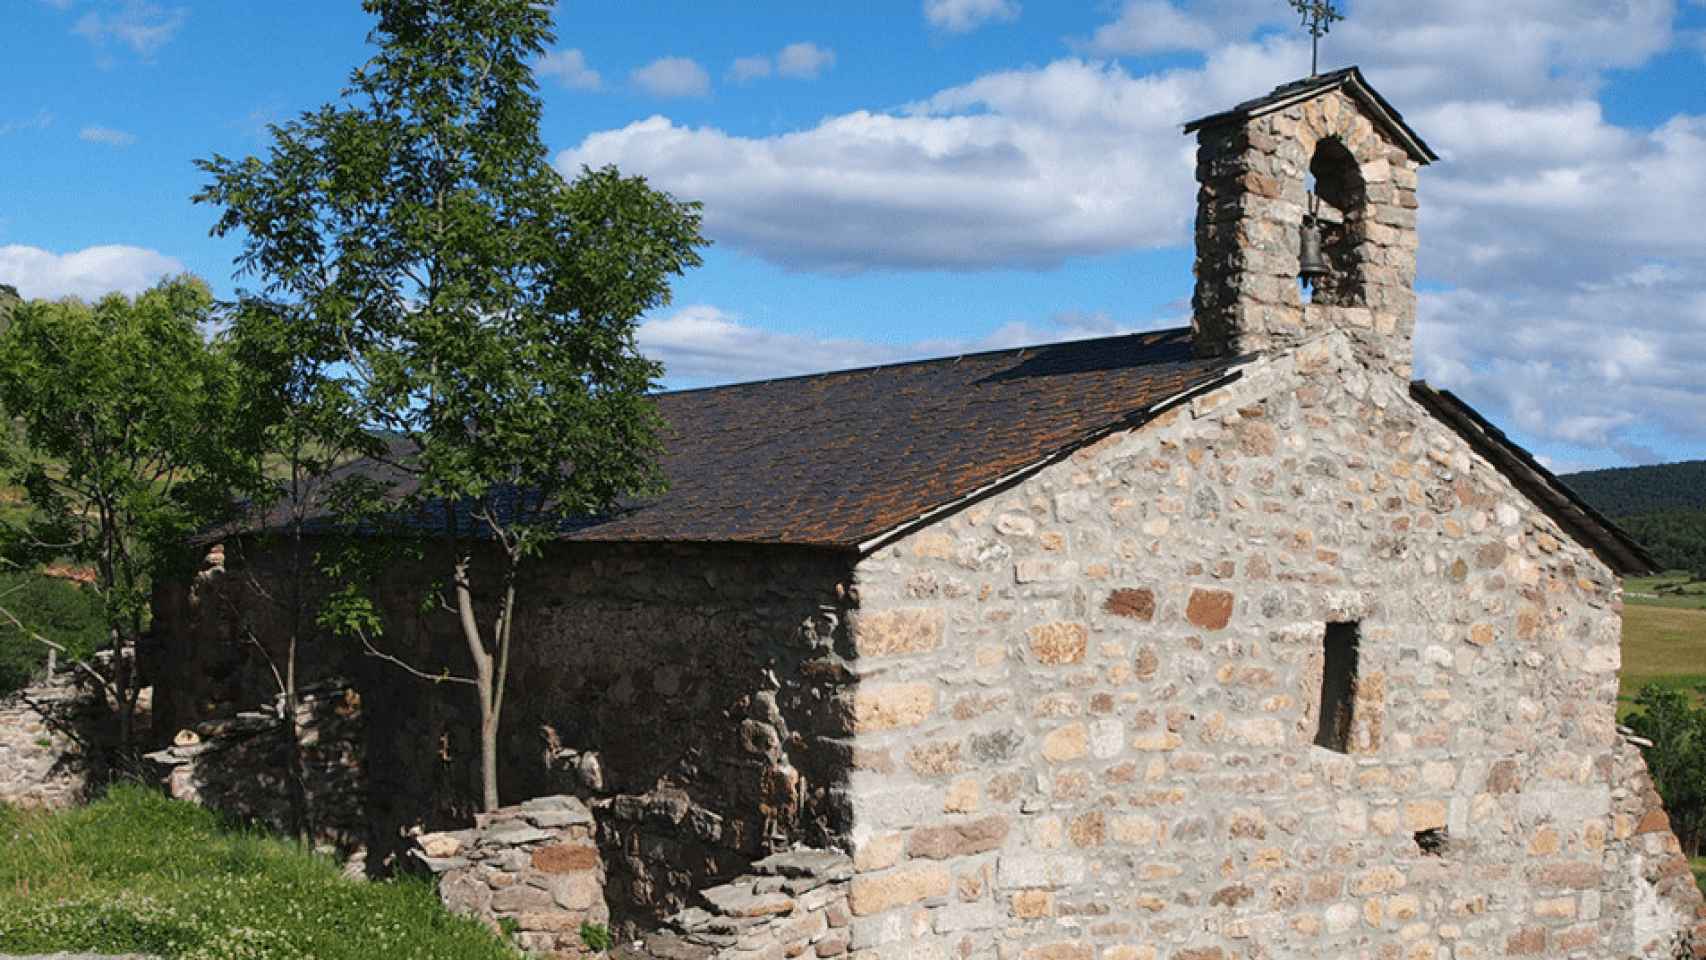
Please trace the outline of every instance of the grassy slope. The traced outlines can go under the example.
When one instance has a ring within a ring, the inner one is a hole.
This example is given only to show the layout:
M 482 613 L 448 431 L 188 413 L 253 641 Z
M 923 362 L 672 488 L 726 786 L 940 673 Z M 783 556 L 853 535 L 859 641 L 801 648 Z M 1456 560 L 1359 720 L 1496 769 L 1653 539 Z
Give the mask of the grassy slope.
M 56 814 L 22 813 L 0 807 L 0 954 L 73 950 L 138 951 L 170 958 L 310 958 L 332 960 L 383 957 L 459 960 L 509 960 L 517 955 L 473 922 L 449 916 L 424 882 L 358 883 L 342 879 L 332 861 L 306 853 L 287 842 L 223 828 L 214 814 L 138 788 L 122 788 L 93 806 Z

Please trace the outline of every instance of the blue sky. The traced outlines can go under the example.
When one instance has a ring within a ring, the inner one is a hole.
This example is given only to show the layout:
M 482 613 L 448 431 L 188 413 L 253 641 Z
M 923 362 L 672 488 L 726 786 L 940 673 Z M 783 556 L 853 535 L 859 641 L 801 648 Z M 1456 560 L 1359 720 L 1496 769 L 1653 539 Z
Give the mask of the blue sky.
M 1192 146 L 1178 125 L 1308 72 L 1308 47 L 1283 0 L 901 0 L 855 4 L 564 2 L 558 6 L 559 43 L 539 70 L 547 142 L 562 170 L 611 161 L 705 207 L 712 247 L 704 267 L 677 283 L 675 303 L 647 321 L 641 342 L 669 364 L 671 385 L 696 385 L 1188 322 Z M 1506 0 L 1492 16 L 1484 0 L 1347 0 L 1348 19 L 1324 43 L 1324 67 L 1356 62 L 1445 158 L 1422 177 L 1420 374 L 1457 391 L 1561 469 L 1706 457 L 1706 4 L 1699 0 Z M 193 158 L 262 151 L 266 125 L 335 98 L 350 68 L 365 58 L 368 19 L 354 0 L 10 0 L 0 86 L 0 280 L 38 297 L 139 289 L 165 273 L 191 269 L 229 294 L 234 244 L 207 236 L 215 212 L 188 202 L 201 182 Z

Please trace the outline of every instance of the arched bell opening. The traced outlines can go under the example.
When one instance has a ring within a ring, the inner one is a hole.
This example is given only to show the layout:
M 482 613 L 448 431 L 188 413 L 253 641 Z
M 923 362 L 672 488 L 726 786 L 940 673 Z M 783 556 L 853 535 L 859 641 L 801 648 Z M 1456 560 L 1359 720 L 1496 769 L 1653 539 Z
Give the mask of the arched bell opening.
M 1317 145 L 1310 164 L 1308 205 L 1305 213 L 1299 275 L 1314 303 L 1341 306 L 1367 305 L 1360 249 L 1365 231 L 1368 201 L 1360 164 L 1342 141 L 1335 137 L 1322 139 Z

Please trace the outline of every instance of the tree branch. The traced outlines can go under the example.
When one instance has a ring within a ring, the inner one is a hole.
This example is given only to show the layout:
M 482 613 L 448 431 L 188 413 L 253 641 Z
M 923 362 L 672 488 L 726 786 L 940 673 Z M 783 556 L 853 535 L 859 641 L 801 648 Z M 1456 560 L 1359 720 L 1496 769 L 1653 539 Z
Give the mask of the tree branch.
M 389 662 L 418 678 L 436 683 L 449 682 L 478 686 L 476 679 L 452 675 L 447 672 L 434 674 L 423 671 L 395 656 L 380 650 L 374 646 L 364 630 L 358 629 L 353 631 L 361 641 L 366 654 L 375 658 Z

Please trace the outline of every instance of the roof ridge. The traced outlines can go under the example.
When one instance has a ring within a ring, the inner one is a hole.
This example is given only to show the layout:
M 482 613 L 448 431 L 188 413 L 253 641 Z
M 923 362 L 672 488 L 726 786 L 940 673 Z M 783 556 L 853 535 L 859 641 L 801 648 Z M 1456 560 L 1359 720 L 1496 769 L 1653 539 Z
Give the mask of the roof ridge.
M 1192 332 L 1190 325 L 1069 340 L 1050 341 L 1017 346 L 866 365 L 729 383 L 662 391 L 650 395 L 655 398 L 681 396 L 681 395 L 797 381 L 936 363 L 958 363 L 965 360 L 1008 354 L 1021 355 L 1028 351 L 1057 347 L 1082 345 L 1141 337 L 1174 336 Z

